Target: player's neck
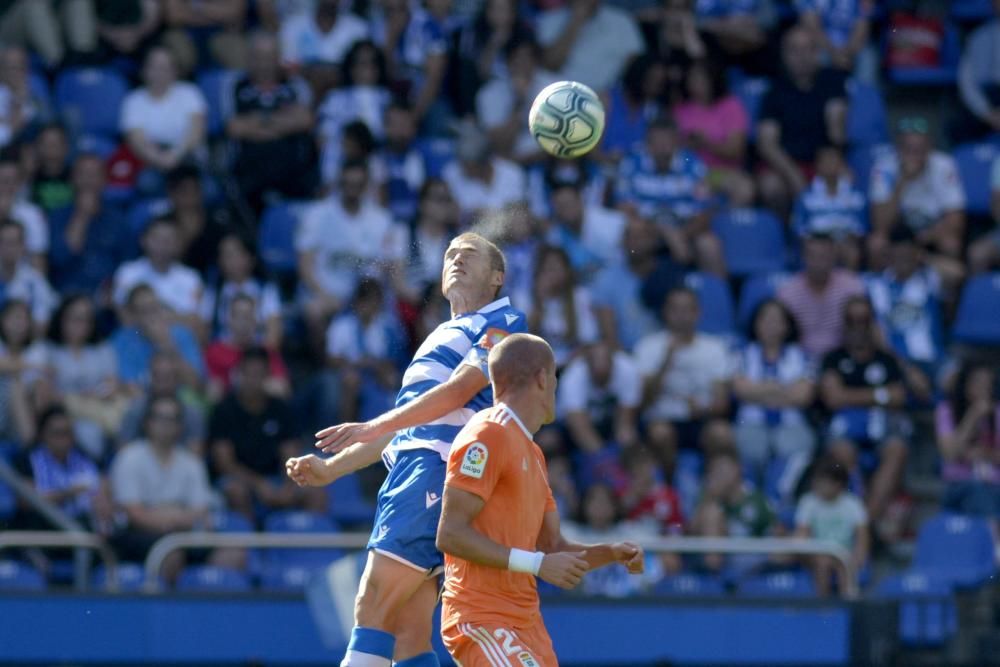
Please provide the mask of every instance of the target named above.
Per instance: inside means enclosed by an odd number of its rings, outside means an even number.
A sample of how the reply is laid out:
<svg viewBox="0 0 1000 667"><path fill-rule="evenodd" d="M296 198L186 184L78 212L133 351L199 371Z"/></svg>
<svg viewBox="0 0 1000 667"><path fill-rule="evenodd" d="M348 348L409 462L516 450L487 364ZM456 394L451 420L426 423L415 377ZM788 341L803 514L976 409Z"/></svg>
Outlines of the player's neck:
<svg viewBox="0 0 1000 667"><path fill-rule="evenodd" d="M473 295L469 295L454 289L448 293L448 299L450 304L452 317L477 311L492 302L494 299L482 293Z"/></svg>
<svg viewBox="0 0 1000 667"><path fill-rule="evenodd" d="M518 419L527 431L534 436L541 427L544 421L544 416L540 410L537 398L525 395L523 396L507 393L502 398L498 397L497 404L503 403Z"/></svg>

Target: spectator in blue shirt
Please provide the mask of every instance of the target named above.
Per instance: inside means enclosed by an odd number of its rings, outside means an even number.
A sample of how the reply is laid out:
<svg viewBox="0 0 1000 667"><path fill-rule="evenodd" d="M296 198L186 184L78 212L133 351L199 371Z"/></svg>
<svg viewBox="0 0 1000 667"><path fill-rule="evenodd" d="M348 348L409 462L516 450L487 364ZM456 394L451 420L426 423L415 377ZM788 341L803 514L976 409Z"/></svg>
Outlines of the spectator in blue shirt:
<svg viewBox="0 0 1000 667"><path fill-rule="evenodd" d="M674 259L682 264L696 264L700 270L724 276L726 272L719 239L712 233L709 223L709 187L707 181L707 167L693 153L680 147L677 129L672 119L662 118L649 125L644 147L629 154L620 164L617 197L619 206L627 210L631 209L657 222Z"/></svg>
<svg viewBox="0 0 1000 667"><path fill-rule="evenodd" d="M867 277L866 283L871 302L884 336L891 350L897 354L911 391L921 399L929 399L931 390L930 378L936 376L936 369L944 354L943 325L941 303L945 288L957 286L962 276L942 274L936 267L925 263L921 249L912 230L904 225L897 225L890 236L889 265L884 272Z"/></svg>
<svg viewBox="0 0 1000 667"><path fill-rule="evenodd" d="M773 56L769 47L768 31L774 24L776 16L771 0L695 0L696 21L710 55L725 62L729 66L734 66L757 75L767 75L773 72Z"/></svg>
<svg viewBox="0 0 1000 667"><path fill-rule="evenodd" d="M792 225L798 237L803 238L816 234L824 234L833 238L837 248L837 259L840 266L853 270L859 270L861 261L861 241L869 227L866 194L857 186L839 148L827 144L816 153L816 174L808 188L799 196L794 209Z"/></svg>
<svg viewBox="0 0 1000 667"><path fill-rule="evenodd" d="M112 336L112 344L118 359L119 379L127 385L142 385L148 378L151 359L158 353L169 352L178 355L182 383L190 388L197 389L201 387L205 374L202 355L196 336L189 328L177 323L171 324L169 315L151 287L141 283L129 292L124 310L125 320L122 327Z"/></svg>
<svg viewBox="0 0 1000 667"><path fill-rule="evenodd" d="M104 195L106 178L103 160L95 154L84 154L77 157L72 170L73 201L70 205L53 211L49 217L51 240L49 252L49 274L54 287L60 291L81 291L92 294L103 286L107 286L118 265L131 258L136 249L136 241L119 207L108 201Z"/></svg>
<svg viewBox="0 0 1000 667"><path fill-rule="evenodd" d="M411 221L416 214L419 194L427 177L427 168L423 153L419 149L416 143L417 131L417 123L413 110L406 104L396 103L389 106L384 114L385 138L383 149L376 154L383 177L383 200L396 221Z"/></svg>
<svg viewBox="0 0 1000 667"><path fill-rule="evenodd" d="M451 112L448 104L441 94L447 67L448 35L449 27L446 22L450 2L427 3L427 10L418 9L413 11L408 0L385 0L382 4L383 19L374 28L375 42L381 46L386 56L389 77L395 86L406 91L418 122L427 134L440 135L446 132Z"/></svg>
<svg viewBox="0 0 1000 667"><path fill-rule="evenodd" d="M648 53L635 58L626 69L619 84L610 91L605 128L601 148L612 160L618 160L631 151L640 147L645 137L648 123L661 114L670 71L667 62L658 55Z"/></svg>
<svg viewBox="0 0 1000 667"><path fill-rule="evenodd" d="M666 254L661 236L652 222L634 216L626 223L622 243L624 261L612 265L598 273L593 282L591 289L601 337L615 349L631 350L642 337L659 329L660 325L656 308L648 306L644 293L647 284L654 285L660 297L651 301L661 303L667 292L682 283L683 271Z"/></svg>
<svg viewBox="0 0 1000 667"><path fill-rule="evenodd" d="M872 0L795 0L795 6L802 24L811 31L832 66L850 72L854 71L859 57L867 45L870 34L870 18L873 7Z"/></svg>

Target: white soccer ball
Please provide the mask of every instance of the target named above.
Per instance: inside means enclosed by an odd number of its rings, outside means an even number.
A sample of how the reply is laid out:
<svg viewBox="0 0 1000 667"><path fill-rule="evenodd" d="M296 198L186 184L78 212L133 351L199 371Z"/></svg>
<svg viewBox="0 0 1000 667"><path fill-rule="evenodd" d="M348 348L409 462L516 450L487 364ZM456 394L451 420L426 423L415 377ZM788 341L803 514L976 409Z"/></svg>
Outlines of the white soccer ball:
<svg viewBox="0 0 1000 667"><path fill-rule="evenodd" d="M592 150L601 139L605 122L605 110L596 93L586 85L572 81L560 81L545 87L536 97L531 107L528 120L530 132L544 151L558 158L573 158L582 156Z"/></svg>

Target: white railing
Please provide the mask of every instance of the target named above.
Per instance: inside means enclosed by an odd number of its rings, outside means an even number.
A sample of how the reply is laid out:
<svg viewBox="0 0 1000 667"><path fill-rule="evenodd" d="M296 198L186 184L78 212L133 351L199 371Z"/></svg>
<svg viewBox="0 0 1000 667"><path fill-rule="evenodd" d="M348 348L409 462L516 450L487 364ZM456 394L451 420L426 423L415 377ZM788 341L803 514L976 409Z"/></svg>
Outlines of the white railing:
<svg viewBox="0 0 1000 667"><path fill-rule="evenodd" d="M157 541L150 550L144 565L146 591L153 592L159 589L159 576L165 557L177 550L200 548L276 548L280 549L321 548L362 550L366 547L369 537L368 533L317 534L313 533L227 533L189 532L168 535ZM662 537L638 541L650 553L696 553L794 555L826 555L834 558L846 583L843 594L852 600L858 596L857 575L848 552L841 547L825 542L801 538L725 538L703 537Z"/></svg>

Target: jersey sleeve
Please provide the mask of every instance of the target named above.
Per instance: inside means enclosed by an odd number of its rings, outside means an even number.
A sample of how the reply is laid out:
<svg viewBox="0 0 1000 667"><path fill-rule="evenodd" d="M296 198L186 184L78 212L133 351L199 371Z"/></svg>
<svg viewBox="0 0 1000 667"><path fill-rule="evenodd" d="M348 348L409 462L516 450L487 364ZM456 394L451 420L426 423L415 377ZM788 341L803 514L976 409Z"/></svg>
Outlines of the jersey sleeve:
<svg viewBox="0 0 1000 667"><path fill-rule="evenodd" d="M506 442L506 435L502 426L492 422L482 422L462 432L451 448L447 468L445 486L457 488L478 496L485 501L489 500L497 483L503 475L507 460L509 447Z"/></svg>
<svg viewBox="0 0 1000 667"><path fill-rule="evenodd" d="M479 369L487 379L489 379L488 364L488 357L490 349L511 334L527 332L527 317L519 311L507 308L495 311L482 328L472 332L473 344L462 363Z"/></svg>

